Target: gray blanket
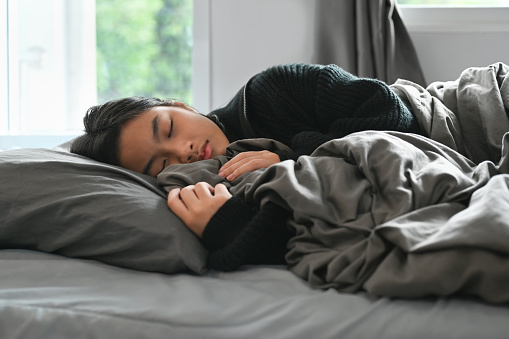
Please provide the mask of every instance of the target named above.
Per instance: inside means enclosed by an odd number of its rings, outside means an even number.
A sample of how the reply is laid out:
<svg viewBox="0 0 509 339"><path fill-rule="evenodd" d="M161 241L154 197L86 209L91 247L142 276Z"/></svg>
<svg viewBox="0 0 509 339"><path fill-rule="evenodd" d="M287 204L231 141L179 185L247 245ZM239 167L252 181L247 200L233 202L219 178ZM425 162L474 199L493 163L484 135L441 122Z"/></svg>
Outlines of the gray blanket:
<svg viewBox="0 0 509 339"><path fill-rule="evenodd" d="M407 105L418 119L423 134L463 154L476 163L486 160L497 161L501 158L502 137L509 129L508 113L509 109L509 66L502 63L497 63L486 67L474 67L466 69L456 81L434 82L426 89L409 81L401 80L390 86Z"/></svg>
<svg viewBox="0 0 509 339"><path fill-rule="evenodd" d="M314 288L333 288L346 292L364 290L377 295L403 297L460 294L474 295L492 302L509 302L509 165L508 161L509 143L509 124L506 110L509 105L508 85L506 80L507 66L498 64L493 66L466 70L457 81L431 85L427 90L404 80L392 85L417 116L427 137L393 132L361 132L323 144L310 156L302 156L296 161L285 161L265 169L245 174L228 185L232 193L260 206L270 200L294 211L289 223L297 233L288 243L287 263L290 270L307 281ZM247 140L232 144L226 156L187 165L169 166L158 178L159 183L169 189L203 181L213 184L225 181L216 174L220 166L238 152L249 149L277 149L285 146L269 140Z"/></svg>

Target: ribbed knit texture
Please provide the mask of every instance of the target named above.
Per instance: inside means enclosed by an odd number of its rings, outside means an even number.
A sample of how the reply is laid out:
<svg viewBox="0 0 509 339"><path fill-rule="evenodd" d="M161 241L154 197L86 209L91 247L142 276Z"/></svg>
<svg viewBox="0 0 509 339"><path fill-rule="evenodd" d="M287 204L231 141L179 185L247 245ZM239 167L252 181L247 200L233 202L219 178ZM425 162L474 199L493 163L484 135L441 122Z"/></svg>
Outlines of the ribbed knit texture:
<svg viewBox="0 0 509 339"><path fill-rule="evenodd" d="M265 205L255 215L240 199L232 197L216 214L211 220L203 233L202 240L205 246L210 252L208 259L208 268L224 271L232 271L245 264L285 264L284 257L286 253L286 243L293 234L285 225L290 213L283 208L270 202ZM236 208L240 213L244 216L239 216L239 213L233 212ZM246 218L250 219L246 223Z"/></svg>
<svg viewBox="0 0 509 339"><path fill-rule="evenodd" d="M244 203L240 198L233 196L216 212L209 222L202 235L202 240L207 249L211 252L215 251L223 247L234 239L251 220L256 215L257 211L253 208L251 208Z"/></svg>
<svg viewBox="0 0 509 339"><path fill-rule="evenodd" d="M282 142L293 149L296 155L309 154L325 141L342 137L354 132L366 130L391 130L416 133L421 132L416 119L399 98L385 83L374 79L358 78L335 65L322 66L322 65L293 64L272 67L256 75L249 81L246 93L247 117L256 137L270 138ZM243 109L242 98L243 93L241 89L228 105L210 113L223 130L231 142L245 138L240 122ZM293 139L304 131L316 132L306 135L311 138L307 139L301 134L297 140ZM323 137L316 136L321 133Z"/></svg>

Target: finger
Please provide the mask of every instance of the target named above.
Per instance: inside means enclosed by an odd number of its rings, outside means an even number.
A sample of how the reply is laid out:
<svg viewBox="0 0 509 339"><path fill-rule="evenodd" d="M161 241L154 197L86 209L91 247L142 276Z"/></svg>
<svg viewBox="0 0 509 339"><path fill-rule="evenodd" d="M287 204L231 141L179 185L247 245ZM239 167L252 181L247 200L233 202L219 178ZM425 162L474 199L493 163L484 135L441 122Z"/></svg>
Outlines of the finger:
<svg viewBox="0 0 509 339"><path fill-rule="evenodd" d="M227 187L223 184L219 183L214 188L215 192L215 196L223 196L231 199L232 195L228 190Z"/></svg>
<svg viewBox="0 0 509 339"><path fill-rule="evenodd" d="M263 151L255 151L242 153L238 155L234 158L228 163L224 165L222 170L220 170L219 175L224 178L230 181L234 180L242 174L256 170L262 168L266 168L273 164L280 162L280 157L275 153L265 150Z"/></svg>
<svg viewBox="0 0 509 339"><path fill-rule="evenodd" d="M218 175L224 178L231 174L232 172L240 166L242 165L243 159L236 159L234 158L228 162L220 169Z"/></svg>
<svg viewBox="0 0 509 339"><path fill-rule="evenodd" d="M194 190L197 197L200 198L208 196L212 196L213 193L214 195L214 189L209 183L205 182L200 182L196 184Z"/></svg>
<svg viewBox="0 0 509 339"><path fill-rule="evenodd" d="M223 177L225 177L230 174L236 169L243 164L250 158L251 158L255 157L259 155L259 152L245 152L239 154L233 158L225 164L219 169L219 175Z"/></svg>
<svg viewBox="0 0 509 339"><path fill-rule="evenodd" d="M248 151L237 154L236 156L235 156L222 167L228 166L228 164L232 164L243 159L255 156L260 152L258 151Z"/></svg>
<svg viewBox="0 0 509 339"><path fill-rule="evenodd" d="M261 165L259 165L261 161L259 160L250 160L237 168L230 174L225 178L230 181L231 181L243 174L249 172L253 171L260 168Z"/></svg>
<svg viewBox="0 0 509 339"><path fill-rule="evenodd" d="M256 158L247 162L238 168L225 178L230 181L231 181L237 178L243 174L245 173L252 172L259 169L268 167L275 163L274 161L267 159L262 159Z"/></svg>
<svg viewBox="0 0 509 339"><path fill-rule="evenodd" d="M175 188L171 190L168 195L168 198L178 196L178 195L180 192L180 188Z"/></svg>
<svg viewBox="0 0 509 339"><path fill-rule="evenodd" d="M168 197L168 206L178 217L182 219L182 216L187 212L187 208L183 201L179 198L180 189L177 188L170 191Z"/></svg>
<svg viewBox="0 0 509 339"><path fill-rule="evenodd" d="M241 167L247 164L245 163L251 161L248 159L243 159L239 161L237 161L218 173L220 177L226 178Z"/></svg>
<svg viewBox="0 0 509 339"><path fill-rule="evenodd" d="M170 201L177 199L179 199L180 190L179 188L175 188L170 191L167 198L168 202L169 205Z"/></svg>
<svg viewBox="0 0 509 339"><path fill-rule="evenodd" d="M195 203L197 202L198 198L195 191L195 185L190 185L181 189L180 194L180 200L189 208Z"/></svg>
<svg viewBox="0 0 509 339"><path fill-rule="evenodd" d="M240 160L230 166L223 171L219 173L220 176L224 178L228 178L228 177L236 172L238 172L233 177L237 177L241 174L246 172L244 166L251 166L252 170L257 169L262 167L255 168L252 166L253 162L262 164L265 158L261 158L261 154L257 156L253 156L246 158Z"/></svg>

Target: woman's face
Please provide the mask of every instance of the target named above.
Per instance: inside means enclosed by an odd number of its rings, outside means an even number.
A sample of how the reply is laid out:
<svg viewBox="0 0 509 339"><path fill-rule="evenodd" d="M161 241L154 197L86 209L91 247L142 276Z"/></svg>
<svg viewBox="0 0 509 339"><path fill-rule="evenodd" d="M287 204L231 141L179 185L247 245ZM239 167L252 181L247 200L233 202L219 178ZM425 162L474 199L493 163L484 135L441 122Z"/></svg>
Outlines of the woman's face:
<svg viewBox="0 0 509 339"><path fill-rule="evenodd" d="M121 131L119 142L119 153L121 166L134 171L155 177L166 167L172 164L188 163L212 158L219 155L224 155L229 142L224 134L216 124L206 117L183 106L159 106L150 109L131 121L127 122Z"/></svg>

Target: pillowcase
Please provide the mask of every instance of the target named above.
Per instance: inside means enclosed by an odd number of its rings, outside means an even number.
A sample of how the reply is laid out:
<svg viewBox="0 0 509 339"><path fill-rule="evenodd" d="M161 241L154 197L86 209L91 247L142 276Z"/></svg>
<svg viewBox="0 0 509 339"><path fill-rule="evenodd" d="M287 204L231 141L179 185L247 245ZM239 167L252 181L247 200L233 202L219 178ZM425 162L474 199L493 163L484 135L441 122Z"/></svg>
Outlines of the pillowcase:
<svg viewBox="0 0 509 339"><path fill-rule="evenodd" d="M201 274L206 271L207 252L197 237L167 207L166 193L158 186L154 178L118 167L102 163L57 148L53 149L21 149L0 152L0 249L19 248L59 254L70 257L92 259L120 267L171 274L180 272L191 271Z"/></svg>

